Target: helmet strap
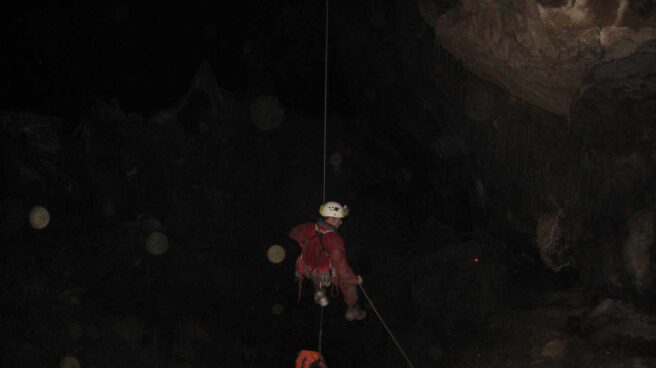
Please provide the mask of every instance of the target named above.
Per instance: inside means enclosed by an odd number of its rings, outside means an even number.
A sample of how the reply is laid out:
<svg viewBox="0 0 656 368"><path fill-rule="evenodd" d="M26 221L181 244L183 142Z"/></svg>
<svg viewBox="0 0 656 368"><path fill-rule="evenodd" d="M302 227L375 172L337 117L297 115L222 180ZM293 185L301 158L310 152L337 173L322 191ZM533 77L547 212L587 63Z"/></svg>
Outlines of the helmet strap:
<svg viewBox="0 0 656 368"><path fill-rule="evenodd" d="M328 227L331 230L337 232L337 228L327 222L327 218L326 217L322 217L318 222L317 224L324 227Z"/></svg>

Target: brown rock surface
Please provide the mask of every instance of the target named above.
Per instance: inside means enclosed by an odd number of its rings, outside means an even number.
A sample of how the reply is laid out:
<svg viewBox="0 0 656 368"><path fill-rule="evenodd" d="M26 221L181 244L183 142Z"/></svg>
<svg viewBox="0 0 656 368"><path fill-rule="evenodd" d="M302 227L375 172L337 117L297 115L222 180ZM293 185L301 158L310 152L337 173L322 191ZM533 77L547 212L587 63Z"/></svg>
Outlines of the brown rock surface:
<svg viewBox="0 0 656 368"><path fill-rule="evenodd" d="M612 60L632 55L643 43L656 38L656 16L643 15L626 1L611 1L599 2L589 1L549 2L530 0L487 1L471 0L461 1L459 6L439 16L432 0L418 0L419 9L425 22L434 28L436 36L444 47L478 76L495 82L516 97L559 115L569 115L570 106L576 99L583 79L596 64L603 60Z"/></svg>

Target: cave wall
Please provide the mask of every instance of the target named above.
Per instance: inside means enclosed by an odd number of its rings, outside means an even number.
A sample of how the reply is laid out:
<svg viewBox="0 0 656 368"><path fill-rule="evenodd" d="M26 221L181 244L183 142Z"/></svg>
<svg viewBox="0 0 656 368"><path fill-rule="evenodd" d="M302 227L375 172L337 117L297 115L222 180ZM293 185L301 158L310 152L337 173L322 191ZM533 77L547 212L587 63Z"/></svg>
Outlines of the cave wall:
<svg viewBox="0 0 656 368"><path fill-rule="evenodd" d="M403 144L387 148L389 159L399 171L421 172L436 195L437 212L444 218L471 217L471 228L495 233L519 245L513 248L515 253L534 252L542 267L554 273L568 271L585 284L636 295L650 294L653 255L652 227L653 195L653 100L653 52L649 37L631 36L610 45L600 41L599 34L622 28L641 35L651 34L652 6L641 12L636 4L619 10L609 3L606 13L589 5L585 10L566 4L537 4L525 1L510 10L501 1L486 8L466 2L449 11L447 4L418 1L415 10L397 1L395 5L360 4L361 11L337 17L335 30L338 40L335 52L340 72L348 77L349 94L358 112L381 119L359 128L366 134L368 129L384 130ZM418 168L397 157L410 157L404 144L411 146L431 164ZM481 14L479 20L462 19L449 23L448 18L472 8ZM567 12L568 24L554 24L557 12ZM503 27L522 26L523 34ZM587 15L581 19L571 15L580 10Z"/></svg>

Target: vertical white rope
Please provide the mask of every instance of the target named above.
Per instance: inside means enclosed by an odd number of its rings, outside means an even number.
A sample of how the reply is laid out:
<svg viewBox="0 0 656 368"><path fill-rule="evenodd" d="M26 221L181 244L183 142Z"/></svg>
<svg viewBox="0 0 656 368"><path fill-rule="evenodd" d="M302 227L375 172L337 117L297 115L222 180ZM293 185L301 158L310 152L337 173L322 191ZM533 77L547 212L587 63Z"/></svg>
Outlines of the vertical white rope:
<svg viewBox="0 0 656 368"><path fill-rule="evenodd" d="M318 351L321 355L322 351L322 341L323 323L324 307L320 307L321 311L320 318L319 337L318 344Z"/></svg>
<svg viewBox="0 0 656 368"><path fill-rule="evenodd" d="M328 29L329 0L326 0L325 19L325 48L324 50L325 54L324 73L324 105L323 124L324 128L323 135L323 176L322 199L322 203L326 203L326 183L327 139L327 114L328 92ZM319 355L322 353L322 343L323 325L324 307L321 306L319 331L318 348Z"/></svg>
<svg viewBox="0 0 656 368"><path fill-rule="evenodd" d="M326 186L327 142L327 116L328 94L328 37L329 25L328 21L329 11L329 0L326 0L325 19L325 47L324 52L325 52L324 75L324 112L323 116L324 120L323 122L324 126L323 137L323 176L322 199L322 203L326 203Z"/></svg>

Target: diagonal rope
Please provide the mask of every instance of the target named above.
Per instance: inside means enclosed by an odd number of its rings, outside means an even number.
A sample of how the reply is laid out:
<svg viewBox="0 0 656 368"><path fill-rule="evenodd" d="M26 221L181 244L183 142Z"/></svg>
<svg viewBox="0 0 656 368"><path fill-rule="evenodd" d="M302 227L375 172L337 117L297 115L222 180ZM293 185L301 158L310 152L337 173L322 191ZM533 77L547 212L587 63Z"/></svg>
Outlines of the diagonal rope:
<svg viewBox="0 0 656 368"><path fill-rule="evenodd" d="M323 134L323 172L322 203L326 203L326 163L327 159L326 155L327 147L327 116L328 94L328 38L329 24L328 20L329 10L329 0L326 0L325 25L325 47L324 82L324 103L323 126L324 129Z"/></svg>
<svg viewBox="0 0 656 368"><path fill-rule="evenodd" d="M359 286L363 294L372 308L375 313L390 336L398 348L408 364L408 367L415 368L404 351L381 316L369 297L361 284Z"/></svg>

